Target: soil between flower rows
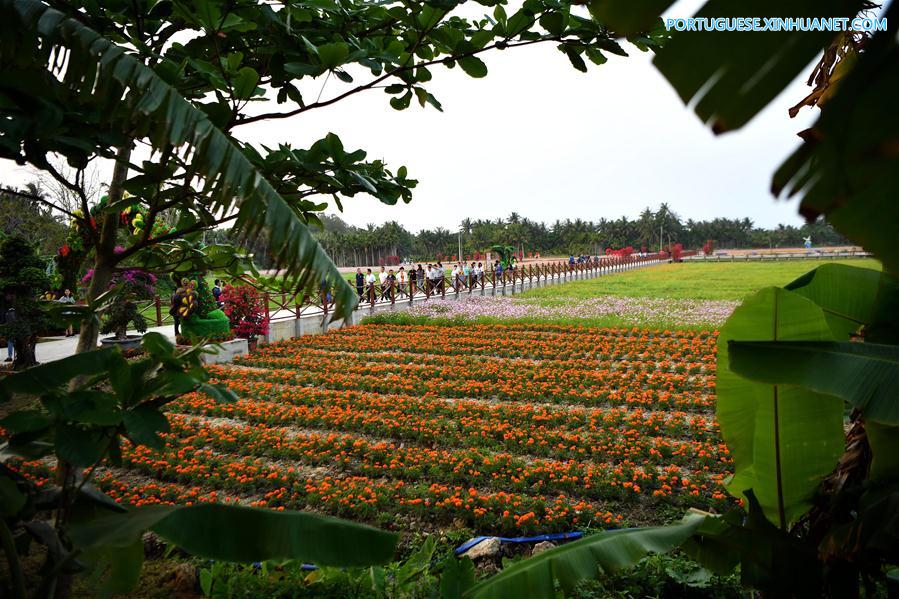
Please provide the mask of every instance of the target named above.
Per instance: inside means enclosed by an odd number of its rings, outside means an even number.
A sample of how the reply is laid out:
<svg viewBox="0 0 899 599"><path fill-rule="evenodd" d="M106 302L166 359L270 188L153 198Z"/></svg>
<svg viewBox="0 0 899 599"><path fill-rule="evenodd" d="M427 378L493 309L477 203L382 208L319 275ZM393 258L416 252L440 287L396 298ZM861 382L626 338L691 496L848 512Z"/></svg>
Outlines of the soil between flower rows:
<svg viewBox="0 0 899 599"><path fill-rule="evenodd" d="M719 508L726 504L722 483L731 462L714 420L714 332L513 325L446 326L365 325L270 345L232 365L211 367L213 380L229 385L241 400L222 405L201 394L188 394L169 407L171 429L165 436L166 448L125 447L123 468L98 468L96 484L115 498L134 505L226 501L284 509L308 509L387 527L431 529L465 526L483 534L548 532L662 522L686 507ZM47 464L26 463L23 468L38 477L50 475Z"/></svg>

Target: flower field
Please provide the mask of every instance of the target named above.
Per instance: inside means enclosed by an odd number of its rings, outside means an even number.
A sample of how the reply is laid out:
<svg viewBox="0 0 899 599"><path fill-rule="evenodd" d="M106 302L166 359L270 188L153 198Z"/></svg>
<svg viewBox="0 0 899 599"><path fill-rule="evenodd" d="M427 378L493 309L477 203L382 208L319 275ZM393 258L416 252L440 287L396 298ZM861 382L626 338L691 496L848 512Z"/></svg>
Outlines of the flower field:
<svg viewBox="0 0 899 599"><path fill-rule="evenodd" d="M308 509L404 530L467 527L482 533L530 533L657 522L688 506L719 507L726 501L721 484L730 462L713 417L715 334L710 332L580 328L554 325L471 325L451 327L366 325L270 345L232 365L210 367L214 380L227 384L241 399L225 405L198 393L185 396L169 407L170 426L164 450L124 447L122 467L103 466L96 472L97 485L119 501L137 505L172 502L231 501L276 508ZM25 463L25 471L39 478L49 476L47 464Z"/></svg>
<svg viewBox="0 0 899 599"><path fill-rule="evenodd" d="M604 295L586 298L561 296L533 297L533 291L521 297L464 295L458 301L440 302L426 302L415 305L407 312L411 316L481 321L485 319L540 321L592 321L620 323L624 326L653 326L657 323L676 323L678 327L707 328L721 326L740 302L733 300L672 299L665 297L635 297Z"/></svg>

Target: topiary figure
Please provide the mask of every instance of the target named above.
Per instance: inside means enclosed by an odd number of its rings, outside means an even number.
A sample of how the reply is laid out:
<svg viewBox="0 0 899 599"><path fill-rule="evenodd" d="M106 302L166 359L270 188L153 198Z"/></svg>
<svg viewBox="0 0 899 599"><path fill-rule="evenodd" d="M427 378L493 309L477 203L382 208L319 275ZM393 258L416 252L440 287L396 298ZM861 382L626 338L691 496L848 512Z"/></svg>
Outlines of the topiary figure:
<svg viewBox="0 0 899 599"><path fill-rule="evenodd" d="M218 309L213 295L203 275L192 275L189 280L191 292L194 294L191 301L196 303L187 317L182 317L181 328L183 335L189 338L221 338L230 335L230 324L228 318L222 310Z"/></svg>

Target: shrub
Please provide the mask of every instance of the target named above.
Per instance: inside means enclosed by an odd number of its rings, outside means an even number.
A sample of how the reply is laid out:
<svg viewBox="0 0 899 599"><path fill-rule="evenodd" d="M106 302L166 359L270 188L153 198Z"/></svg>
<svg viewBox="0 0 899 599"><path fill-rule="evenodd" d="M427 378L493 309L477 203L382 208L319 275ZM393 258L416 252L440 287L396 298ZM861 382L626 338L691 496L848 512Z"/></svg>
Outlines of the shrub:
<svg viewBox="0 0 899 599"><path fill-rule="evenodd" d="M224 310L228 318L232 329L237 337L251 339L268 334L269 320L265 313L264 297L259 291L252 287L244 285L238 286L227 285L223 290L222 299L225 305Z"/></svg>
<svg viewBox="0 0 899 599"><path fill-rule="evenodd" d="M139 312L138 301L153 299L155 292L156 276L140 269L128 269L115 276L110 284L110 288L118 288L115 299L106 313L101 330L102 334L114 333L116 339L125 339L130 324L141 334L147 331L147 322ZM92 277L94 271L89 271L82 281L88 282Z"/></svg>

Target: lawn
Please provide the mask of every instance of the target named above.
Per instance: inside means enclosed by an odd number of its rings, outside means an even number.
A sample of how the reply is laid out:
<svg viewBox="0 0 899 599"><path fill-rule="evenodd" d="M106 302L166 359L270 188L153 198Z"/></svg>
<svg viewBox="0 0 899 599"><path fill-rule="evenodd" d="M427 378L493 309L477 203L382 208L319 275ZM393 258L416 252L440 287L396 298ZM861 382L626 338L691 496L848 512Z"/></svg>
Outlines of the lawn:
<svg viewBox="0 0 899 599"><path fill-rule="evenodd" d="M564 298L590 298L604 295L693 300L738 300L763 287L775 285L781 286L828 261L782 261L778 262L733 263L708 263L688 262L650 267L619 274L535 289L525 293L520 297L553 300ZM880 263L872 259L837 260L841 264L869 268L880 269Z"/></svg>

